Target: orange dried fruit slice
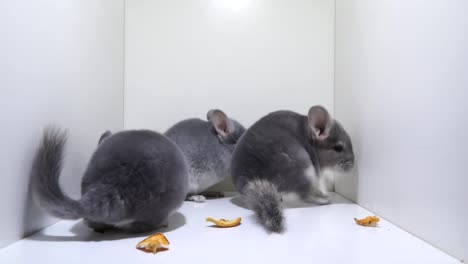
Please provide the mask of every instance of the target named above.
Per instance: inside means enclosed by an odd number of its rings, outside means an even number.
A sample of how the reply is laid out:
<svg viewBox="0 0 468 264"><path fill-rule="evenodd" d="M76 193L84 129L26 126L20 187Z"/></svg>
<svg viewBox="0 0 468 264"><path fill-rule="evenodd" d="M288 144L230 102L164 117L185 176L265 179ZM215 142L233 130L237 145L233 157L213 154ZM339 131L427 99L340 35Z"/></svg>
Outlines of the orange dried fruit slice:
<svg viewBox="0 0 468 264"><path fill-rule="evenodd" d="M371 227L375 227L380 220L380 218L376 216L369 216L367 217L362 219L358 219L354 218L355 222L359 225Z"/></svg>
<svg viewBox="0 0 468 264"><path fill-rule="evenodd" d="M216 226L225 228L238 226L239 225L241 224L241 218L239 217L233 220L229 220L221 219L217 220L213 218L209 217L210 218L206 218L206 222L207 221L214 223Z"/></svg>
<svg viewBox="0 0 468 264"><path fill-rule="evenodd" d="M145 252L150 253L156 254L159 251L164 251L169 249L169 244L170 244L166 237L161 233L157 233L150 236L137 244L136 248Z"/></svg>

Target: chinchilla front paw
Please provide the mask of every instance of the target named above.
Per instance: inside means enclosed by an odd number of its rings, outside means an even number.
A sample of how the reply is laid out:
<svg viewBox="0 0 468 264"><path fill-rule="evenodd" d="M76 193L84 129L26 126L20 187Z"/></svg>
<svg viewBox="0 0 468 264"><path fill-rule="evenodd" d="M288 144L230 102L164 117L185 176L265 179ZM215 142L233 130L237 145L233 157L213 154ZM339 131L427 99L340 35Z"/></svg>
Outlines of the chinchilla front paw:
<svg viewBox="0 0 468 264"><path fill-rule="evenodd" d="M303 199L307 202L311 202L314 203L318 205L323 205L330 204L332 200L333 196L332 193L325 193L321 192L321 193L312 194L310 195L305 199Z"/></svg>
<svg viewBox="0 0 468 264"><path fill-rule="evenodd" d="M197 202L198 203L202 203L206 201L206 200L205 196L201 195L191 195L193 196L188 196L187 199L189 201Z"/></svg>

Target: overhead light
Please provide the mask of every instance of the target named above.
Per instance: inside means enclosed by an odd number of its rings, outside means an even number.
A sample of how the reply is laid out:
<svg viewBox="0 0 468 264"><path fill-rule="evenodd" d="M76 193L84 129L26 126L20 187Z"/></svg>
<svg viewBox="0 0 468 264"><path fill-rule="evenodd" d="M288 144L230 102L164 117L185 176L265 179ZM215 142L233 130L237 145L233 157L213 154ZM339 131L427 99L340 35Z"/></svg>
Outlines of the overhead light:
<svg viewBox="0 0 468 264"><path fill-rule="evenodd" d="M218 8L226 10L234 13L238 13L247 8L250 3L253 0L212 0L213 2Z"/></svg>

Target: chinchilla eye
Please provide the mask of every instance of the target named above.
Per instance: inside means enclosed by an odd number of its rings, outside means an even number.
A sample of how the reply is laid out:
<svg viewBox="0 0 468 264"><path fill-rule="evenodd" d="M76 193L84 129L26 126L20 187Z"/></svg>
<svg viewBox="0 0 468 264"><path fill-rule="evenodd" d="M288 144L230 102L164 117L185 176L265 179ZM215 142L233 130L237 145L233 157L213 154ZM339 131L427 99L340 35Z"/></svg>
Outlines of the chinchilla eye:
<svg viewBox="0 0 468 264"><path fill-rule="evenodd" d="M337 152L342 152L344 148L343 145L339 144L338 144L334 146L334 150Z"/></svg>

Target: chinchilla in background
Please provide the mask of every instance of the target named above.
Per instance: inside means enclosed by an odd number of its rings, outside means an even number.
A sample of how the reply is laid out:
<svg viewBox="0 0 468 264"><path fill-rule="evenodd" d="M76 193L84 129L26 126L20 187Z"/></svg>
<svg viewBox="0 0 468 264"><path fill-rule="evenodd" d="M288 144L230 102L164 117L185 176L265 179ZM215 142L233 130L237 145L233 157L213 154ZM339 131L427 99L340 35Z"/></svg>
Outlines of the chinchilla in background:
<svg viewBox="0 0 468 264"><path fill-rule="evenodd" d="M107 229L117 228L129 232L144 232L168 225L168 218L184 201L188 188L188 168L183 154L175 143L166 137L158 133L146 130L134 130L120 132L112 135L109 131L103 134L83 176L81 190L82 195L80 200L73 200L62 191L59 185L59 178L64 160L64 149L66 141L66 133L57 129L49 128L45 131L32 168L32 183L34 194L40 206L53 216L66 219L75 219L84 218L87 225L96 231L101 232Z"/></svg>
<svg viewBox="0 0 468 264"><path fill-rule="evenodd" d="M325 204L330 202L331 197L324 188L322 172L326 169L349 171L354 167L354 154L350 138L339 122L331 118L327 110L320 106L312 106L306 116L289 111L279 111L271 113L262 118L249 128L238 143L232 159L231 172L236 188L244 197L249 205L254 211L259 222L270 232L284 232L284 219L280 204L281 200L281 194L294 193L304 201Z"/></svg>
<svg viewBox="0 0 468 264"><path fill-rule="evenodd" d="M195 118L182 121L169 128L165 135L176 143L182 151L188 164L189 174L188 200L199 202L204 202L205 198L201 193L212 186L226 178L230 173L230 167L232 155L237 142L245 130L243 126L235 120L230 118L220 109L210 110L207 114L207 121Z"/></svg>

